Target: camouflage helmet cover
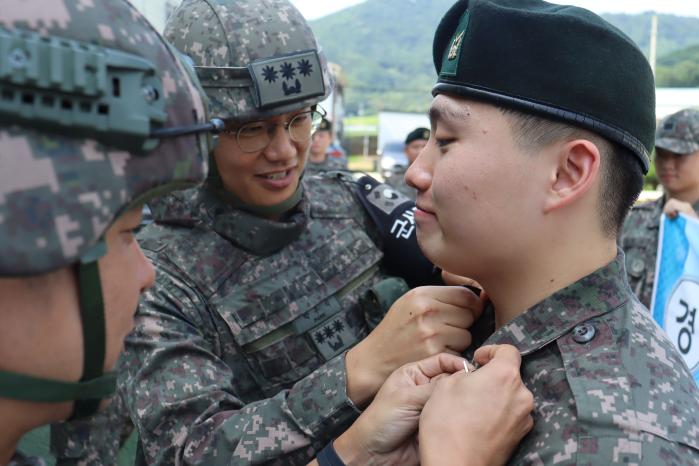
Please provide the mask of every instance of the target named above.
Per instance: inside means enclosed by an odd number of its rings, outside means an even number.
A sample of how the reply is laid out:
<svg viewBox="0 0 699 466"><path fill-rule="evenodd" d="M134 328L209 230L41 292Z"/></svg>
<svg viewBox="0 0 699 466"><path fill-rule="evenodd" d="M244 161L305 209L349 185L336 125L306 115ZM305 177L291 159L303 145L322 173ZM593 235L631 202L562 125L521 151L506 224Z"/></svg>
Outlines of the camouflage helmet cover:
<svg viewBox="0 0 699 466"><path fill-rule="evenodd" d="M169 18L163 35L177 48L192 59L209 100L212 116L228 120L243 121L262 119L317 104L331 93L333 82L326 58L321 50L309 25L297 9L288 0L184 0Z"/></svg>
<svg viewBox="0 0 699 466"><path fill-rule="evenodd" d="M201 182L207 171L206 139L200 134L156 140L148 150L138 151L119 147L118 138L105 138L110 132L96 127L77 134L73 129L79 100L70 103L70 98L83 99L77 81L78 71L89 70L91 57L101 61L108 49L121 58L123 53L147 65L141 77L154 83L149 100L158 102L160 111L154 111L151 123L146 122L146 134L155 127L180 127L202 123L206 117L204 105L193 74L139 13L125 1L101 0L3 0L0 8L0 55L0 113L0 245L0 276L32 275L56 269L76 262L98 243L108 226L127 208L157 192ZM17 123L3 114L2 103L30 106L21 110L29 112L46 96L46 92L68 105L50 110L62 112L52 132L27 120ZM40 81L27 79L29 66L23 76L23 87L16 87L17 71L2 65L19 56L28 57L31 65L32 53L39 64L52 72L70 71L59 84L31 88ZM143 100L140 77L135 92L124 84L113 92L117 98ZM95 119L103 118L105 128L120 124L108 115L95 115ZM83 51L94 52L88 59L76 59ZM62 54L46 52L63 46ZM136 112L131 115L138 121L144 114Z"/></svg>
<svg viewBox="0 0 699 466"><path fill-rule="evenodd" d="M657 129L655 143L656 147L662 149L678 154L689 155L699 151L699 110L691 108L686 108L668 116L660 122Z"/></svg>

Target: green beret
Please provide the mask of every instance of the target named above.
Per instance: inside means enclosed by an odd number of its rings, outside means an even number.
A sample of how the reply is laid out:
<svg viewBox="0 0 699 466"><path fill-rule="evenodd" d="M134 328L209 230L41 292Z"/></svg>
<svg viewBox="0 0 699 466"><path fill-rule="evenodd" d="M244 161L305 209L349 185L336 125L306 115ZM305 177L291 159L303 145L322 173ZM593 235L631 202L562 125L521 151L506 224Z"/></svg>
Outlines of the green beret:
<svg viewBox="0 0 699 466"><path fill-rule="evenodd" d="M326 118L322 118L318 126L316 131L331 131L332 129L332 123L328 120Z"/></svg>
<svg viewBox="0 0 699 466"><path fill-rule="evenodd" d="M430 130L423 127L419 127L412 131L408 134L405 141L405 145L407 145L414 141L419 140L425 140L425 141L429 140L430 134Z"/></svg>
<svg viewBox="0 0 699 466"><path fill-rule="evenodd" d="M642 52L627 36L595 14L582 8L553 4L538 0L462 0L454 4L441 21L434 38L433 59L439 78L433 89L433 95L444 93L460 95L563 121L586 129L628 148L638 157L645 173L649 167L649 153L653 150L655 126L655 89L652 71Z"/></svg>

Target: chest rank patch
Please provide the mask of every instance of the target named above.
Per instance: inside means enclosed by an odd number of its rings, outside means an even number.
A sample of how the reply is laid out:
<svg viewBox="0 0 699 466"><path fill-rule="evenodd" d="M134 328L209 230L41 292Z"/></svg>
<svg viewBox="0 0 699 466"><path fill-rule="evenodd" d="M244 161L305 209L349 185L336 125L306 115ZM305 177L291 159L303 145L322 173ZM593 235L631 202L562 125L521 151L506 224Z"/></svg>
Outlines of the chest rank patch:
<svg viewBox="0 0 699 466"><path fill-rule="evenodd" d="M462 15L453 37L447 50L444 51L444 56L441 69L440 76L456 76L457 74L461 51L470 18L470 13L467 9Z"/></svg>
<svg viewBox="0 0 699 466"><path fill-rule="evenodd" d="M320 60L315 49L290 55L261 60L254 62L248 66L253 82L258 108L264 108L324 95L325 91Z"/></svg>

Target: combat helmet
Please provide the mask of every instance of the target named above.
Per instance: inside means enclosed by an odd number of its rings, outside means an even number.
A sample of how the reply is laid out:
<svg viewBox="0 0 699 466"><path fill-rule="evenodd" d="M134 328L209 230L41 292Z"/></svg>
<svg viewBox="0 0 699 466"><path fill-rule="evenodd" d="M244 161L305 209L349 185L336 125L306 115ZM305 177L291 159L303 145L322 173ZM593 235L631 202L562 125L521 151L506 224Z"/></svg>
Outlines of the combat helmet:
<svg viewBox="0 0 699 466"><path fill-rule="evenodd" d="M175 47L193 60L197 74L210 101L212 115L226 120L241 121L259 120L317 104L331 93L333 82L325 56L319 46L309 25L297 9L288 0L184 0L170 17L166 25L164 35Z"/></svg>
<svg viewBox="0 0 699 466"><path fill-rule="evenodd" d="M101 285L97 260L107 252L102 235L121 213L141 203L152 195L202 182L206 175L211 130L223 122L209 123L194 71L133 7L121 0L93 0L89 2L68 2L61 0L5 0L0 6L0 245L0 277L33 276L77 264L85 353L83 376L80 383L66 383L0 371L0 397L51 402L77 400L74 416L84 416L97 408L100 399L114 390L114 376L102 374L105 354L105 328Z"/></svg>

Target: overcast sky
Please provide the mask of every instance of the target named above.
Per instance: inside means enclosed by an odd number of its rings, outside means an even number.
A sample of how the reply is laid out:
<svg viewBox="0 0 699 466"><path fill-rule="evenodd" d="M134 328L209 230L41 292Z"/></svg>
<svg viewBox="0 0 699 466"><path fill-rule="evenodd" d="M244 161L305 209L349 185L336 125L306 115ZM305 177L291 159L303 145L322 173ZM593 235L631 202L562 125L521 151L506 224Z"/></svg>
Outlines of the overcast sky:
<svg viewBox="0 0 699 466"><path fill-rule="evenodd" d="M563 3L577 5L591 10L597 13L611 12L616 13L637 13L652 10L662 13L699 17L699 0L568 0L564 1L555 1L555 3ZM315 19L362 2L364 0L291 0L307 19Z"/></svg>

